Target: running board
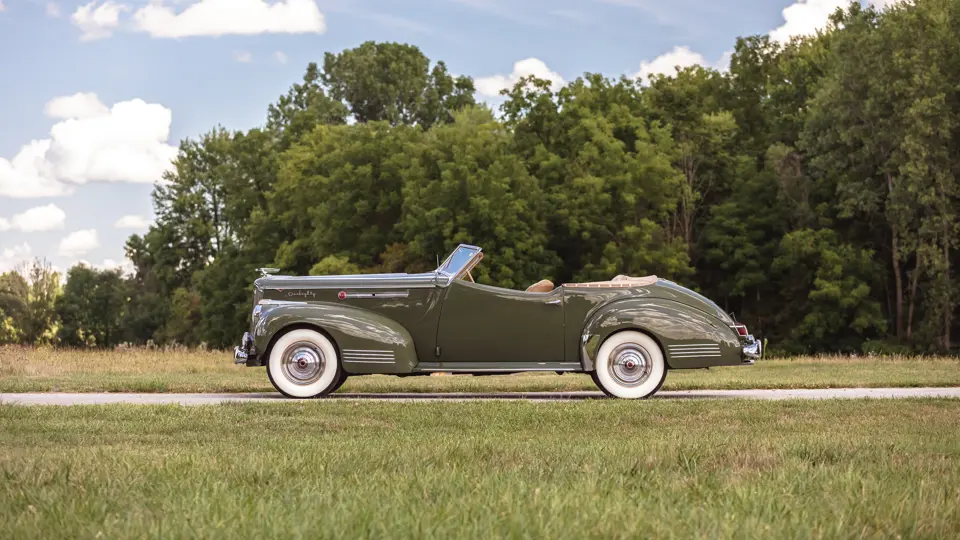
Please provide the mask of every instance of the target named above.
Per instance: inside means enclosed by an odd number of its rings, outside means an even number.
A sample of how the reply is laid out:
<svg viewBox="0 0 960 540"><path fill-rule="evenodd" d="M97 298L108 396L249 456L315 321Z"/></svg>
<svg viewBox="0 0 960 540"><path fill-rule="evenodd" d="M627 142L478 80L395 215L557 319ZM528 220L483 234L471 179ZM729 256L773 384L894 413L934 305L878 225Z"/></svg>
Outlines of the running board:
<svg viewBox="0 0 960 540"><path fill-rule="evenodd" d="M530 372L582 372L582 365L578 362L442 362L422 362L412 371L421 373L438 372L461 373L507 373Z"/></svg>

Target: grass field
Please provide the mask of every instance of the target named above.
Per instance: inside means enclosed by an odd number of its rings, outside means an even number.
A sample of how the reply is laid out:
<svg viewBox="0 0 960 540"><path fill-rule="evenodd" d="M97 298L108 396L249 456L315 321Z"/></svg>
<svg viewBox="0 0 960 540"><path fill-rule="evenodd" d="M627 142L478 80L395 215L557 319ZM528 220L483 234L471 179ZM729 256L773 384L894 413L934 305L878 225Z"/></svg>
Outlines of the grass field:
<svg viewBox="0 0 960 540"><path fill-rule="evenodd" d="M0 538L104 537L277 538L447 538L712 537L763 538L958 538L960 524L960 400L854 400L769 402L684 400L641 402L605 401L541 404L520 402L440 403L321 402L193 407L156 406L0 407Z"/></svg>
<svg viewBox="0 0 960 540"><path fill-rule="evenodd" d="M0 392L273 392L264 369L234 366L230 352L179 351L166 353L141 349L124 351L77 351L0 347ZM765 359L750 367L730 367L691 371L670 371L663 389L697 389L784 388L960 386L960 360L955 358L917 357L807 357L790 359ZM575 374L525 374L521 375L485 377L455 376L402 378L382 376L357 377L347 381L339 392L405 392L552 391L596 389L588 376Z"/></svg>

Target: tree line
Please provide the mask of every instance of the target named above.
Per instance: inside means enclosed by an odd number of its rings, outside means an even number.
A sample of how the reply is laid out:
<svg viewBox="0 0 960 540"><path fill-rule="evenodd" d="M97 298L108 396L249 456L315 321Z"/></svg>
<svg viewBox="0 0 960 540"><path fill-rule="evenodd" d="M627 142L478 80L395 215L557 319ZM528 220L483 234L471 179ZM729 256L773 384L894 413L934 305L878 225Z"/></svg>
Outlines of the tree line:
<svg viewBox="0 0 960 540"><path fill-rule="evenodd" d="M728 72L696 66L642 80L588 73L555 91L548 82L527 77L505 92L498 111L475 101L472 78L452 75L412 45L368 42L309 65L302 79L268 108L266 125L243 132L216 127L200 137L182 141L172 169L152 193L157 221L144 236L132 235L125 249L136 270L132 276L78 266L70 269L61 289L41 266L25 277L11 272L0 278L0 340L84 346L155 342L225 347L235 343L250 319L252 282L258 267L275 266L292 275L425 271L460 242L481 245L488 255L473 277L482 283L520 289L545 277L557 282L609 279L616 274L658 274L704 292L781 352L950 352L958 302L955 247L960 211L960 0L920 0L879 12L856 3L835 13L823 33L780 43L763 36L738 38Z"/></svg>

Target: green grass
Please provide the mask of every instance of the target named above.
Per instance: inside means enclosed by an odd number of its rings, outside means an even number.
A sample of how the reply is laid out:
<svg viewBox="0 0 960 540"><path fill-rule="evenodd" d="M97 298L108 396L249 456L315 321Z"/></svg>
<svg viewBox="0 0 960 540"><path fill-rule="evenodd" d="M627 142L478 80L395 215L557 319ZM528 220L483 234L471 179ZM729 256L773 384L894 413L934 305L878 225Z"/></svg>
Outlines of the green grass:
<svg viewBox="0 0 960 540"><path fill-rule="evenodd" d="M742 401L661 400L642 402L607 401L548 403L502 402L464 403L321 402L190 407L158 406L0 407L0 538L241 538L497 538L735 537L740 538L958 538L960 524L960 400Z"/></svg>
<svg viewBox="0 0 960 540"><path fill-rule="evenodd" d="M82 351L0 347L0 392L273 392L264 368L249 368L233 365L231 353L175 350L167 352L139 349L120 351ZM664 390L698 389L877 387L960 386L960 359L944 357L846 357L833 356L762 360L752 367L730 367L691 371L670 371ZM521 375L485 377L455 376L401 378L385 376L358 377L348 380L340 392L463 392L596 390L592 382L586 375L525 374Z"/></svg>

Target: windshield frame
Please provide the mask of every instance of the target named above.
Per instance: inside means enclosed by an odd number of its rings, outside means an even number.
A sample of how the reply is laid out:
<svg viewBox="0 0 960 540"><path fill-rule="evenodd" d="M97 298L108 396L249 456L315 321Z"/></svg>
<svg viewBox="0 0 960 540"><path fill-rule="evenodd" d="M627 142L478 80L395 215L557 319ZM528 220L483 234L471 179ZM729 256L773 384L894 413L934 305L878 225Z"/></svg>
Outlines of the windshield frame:
<svg viewBox="0 0 960 540"><path fill-rule="evenodd" d="M482 248L467 244L459 244L440 265L436 271L438 275L447 279L445 285L448 285L471 270L479 263L482 258ZM472 252L469 258L458 268L447 268L459 252L464 250Z"/></svg>

